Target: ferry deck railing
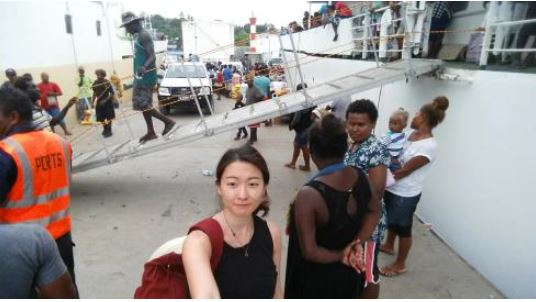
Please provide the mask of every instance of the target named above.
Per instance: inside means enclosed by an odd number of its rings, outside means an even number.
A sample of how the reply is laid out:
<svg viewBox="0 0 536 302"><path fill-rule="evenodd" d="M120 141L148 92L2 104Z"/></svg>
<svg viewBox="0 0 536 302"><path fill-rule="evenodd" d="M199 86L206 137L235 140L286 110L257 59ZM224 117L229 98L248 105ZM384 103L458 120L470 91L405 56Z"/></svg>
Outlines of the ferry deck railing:
<svg viewBox="0 0 536 302"><path fill-rule="evenodd" d="M403 47L407 48L408 31L406 25L406 15L407 3L398 2L401 8L400 17L387 22L372 21L373 19L377 20L381 13L390 8L390 6L385 6L375 10L357 14L351 17L353 41L356 43L362 43L360 48L355 51L361 54L361 58L365 60L370 52L376 54L381 51L378 49L369 49L377 44L372 40L388 39L404 37ZM491 48L493 36L496 32L496 29L500 27L513 27L528 24L532 24L536 23L536 19L530 19L511 21L496 21L495 17L495 13L499 6L498 2L492 0L486 14L486 24L479 62L479 66L486 66L487 64L490 52L509 53L523 53L536 52L536 48L532 47L526 48ZM393 26L396 22L400 22L399 26L403 28L403 33L397 33L389 35L385 38L378 36L373 32L374 28L390 25ZM427 41L423 40L420 46L423 53L427 53ZM388 49L384 51L388 53L406 52L404 49ZM426 28L414 29L414 31L427 32Z"/></svg>
<svg viewBox="0 0 536 302"><path fill-rule="evenodd" d="M491 48L492 37L496 32L497 27L512 27L521 25L530 24L536 23L536 19L531 19L511 21L495 21L495 13L498 8L499 10L499 4L495 1L491 1L488 11L485 18L487 19L485 30L484 39L483 39L479 65L483 67L487 65L490 52L513 53L536 52L536 48Z"/></svg>
<svg viewBox="0 0 536 302"><path fill-rule="evenodd" d="M376 61L378 61L378 55L380 52L389 53L402 53L402 58L411 58L411 50L418 46L423 53L427 53L427 41L422 41L412 44L410 36L416 33L422 33L430 29L425 28L426 24L423 21L422 28L415 28L410 30L407 23L406 16L421 13L426 16L428 10L431 10L431 6L421 9L410 7L408 3L402 2L393 4L400 9L398 17L386 22L381 21L382 13L389 9L393 9L393 5L389 5L370 11L354 15L350 18L352 23L351 29L354 43L362 43L361 48L354 51L361 53L362 59L366 59L369 53L373 53ZM387 42L391 39L397 39L403 37L402 49L393 49L388 47L384 50L379 49L381 41ZM385 36L380 35L376 35L375 31L381 32L381 27L391 25L394 29L396 24L399 29ZM372 50L368 49L372 46Z"/></svg>

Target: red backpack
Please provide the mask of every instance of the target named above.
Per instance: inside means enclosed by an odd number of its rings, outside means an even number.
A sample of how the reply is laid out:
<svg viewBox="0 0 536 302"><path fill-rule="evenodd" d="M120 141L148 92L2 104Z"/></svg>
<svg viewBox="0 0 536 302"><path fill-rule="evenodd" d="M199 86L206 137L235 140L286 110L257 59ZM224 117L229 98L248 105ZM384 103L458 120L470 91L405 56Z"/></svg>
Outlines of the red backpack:
<svg viewBox="0 0 536 302"><path fill-rule="evenodd" d="M153 299L157 298L174 299L184 299L190 297L186 276L182 261L182 255L174 252L171 252L151 260L144 265L144 270L142 278L142 284L135 290L134 299ZM199 230L207 234L210 239L212 248L212 253L210 261L213 272L217 268L221 257L223 246L223 232L220 225L216 220L210 218L200 221L189 229L188 234L195 230Z"/></svg>

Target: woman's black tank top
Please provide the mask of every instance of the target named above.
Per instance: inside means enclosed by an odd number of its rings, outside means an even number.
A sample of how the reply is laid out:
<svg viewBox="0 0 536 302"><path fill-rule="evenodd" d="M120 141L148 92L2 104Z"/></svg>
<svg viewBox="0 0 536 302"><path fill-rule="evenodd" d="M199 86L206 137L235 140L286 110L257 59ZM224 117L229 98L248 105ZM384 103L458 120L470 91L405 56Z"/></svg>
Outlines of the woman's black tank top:
<svg viewBox="0 0 536 302"><path fill-rule="evenodd" d="M272 299L274 294L277 276L276 268L273 261L273 244L271 235L266 221L254 215L254 233L249 243L242 247L234 248L225 242L224 243L223 251L219 265L215 273L215 278L220 292L221 298L227 298L238 299L242 298L255 299Z"/></svg>

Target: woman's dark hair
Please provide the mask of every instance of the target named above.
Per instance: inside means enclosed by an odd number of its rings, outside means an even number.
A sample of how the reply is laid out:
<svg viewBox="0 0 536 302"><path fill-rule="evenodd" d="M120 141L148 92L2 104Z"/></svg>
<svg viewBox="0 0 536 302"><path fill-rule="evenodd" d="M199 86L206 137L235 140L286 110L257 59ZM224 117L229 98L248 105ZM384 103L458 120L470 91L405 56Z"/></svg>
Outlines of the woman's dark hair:
<svg viewBox="0 0 536 302"><path fill-rule="evenodd" d="M443 96L437 96L432 102L425 105L421 107L420 111L423 115L427 123L431 128L435 128L437 125L443 121L446 115L445 111L449 108L449 101L447 97Z"/></svg>
<svg viewBox="0 0 536 302"><path fill-rule="evenodd" d="M31 101L25 92L17 88L6 87L0 89L0 110L5 117L13 112L18 112L20 119L25 122L32 121L32 110L33 106Z"/></svg>
<svg viewBox="0 0 536 302"><path fill-rule="evenodd" d="M347 142L348 136L343 122L332 114L328 114L318 123L316 123L310 131L309 138L309 145L311 152L322 159L335 158L342 158L349 147Z"/></svg>
<svg viewBox="0 0 536 302"><path fill-rule="evenodd" d="M270 175L266 161L260 153L253 147L246 144L244 146L227 150L218 163L216 170L216 184L220 186L221 179L226 168L231 164L237 161L251 164L261 171L265 186L269 185ZM267 215L269 211L269 199L267 193L267 200L263 201L258 208L254 212L254 216L261 210L263 217Z"/></svg>
<svg viewBox="0 0 536 302"><path fill-rule="evenodd" d="M374 103L372 102L368 99L361 99L353 102L349 105L346 114L346 119L348 119L348 115L351 113L362 113L367 114L367 115L372 124L375 124L378 118L378 111Z"/></svg>

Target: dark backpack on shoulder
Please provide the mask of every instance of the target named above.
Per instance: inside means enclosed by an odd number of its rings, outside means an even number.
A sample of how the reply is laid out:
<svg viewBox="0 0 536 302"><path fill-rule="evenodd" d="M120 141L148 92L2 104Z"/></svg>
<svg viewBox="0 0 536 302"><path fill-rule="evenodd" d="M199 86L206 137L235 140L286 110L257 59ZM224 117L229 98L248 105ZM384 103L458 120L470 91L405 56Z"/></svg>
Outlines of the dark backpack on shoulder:
<svg viewBox="0 0 536 302"><path fill-rule="evenodd" d="M142 284L135 290L134 299L153 299L157 298L170 299L184 299L190 297L185 270L182 261L182 250L180 253L172 252L163 255L153 259L145 263L142 278ZM216 220L210 218L200 221L189 229L188 233L197 230L204 232L210 238L212 249L212 253L210 261L213 272L218 267L223 248L223 232L220 225Z"/></svg>

